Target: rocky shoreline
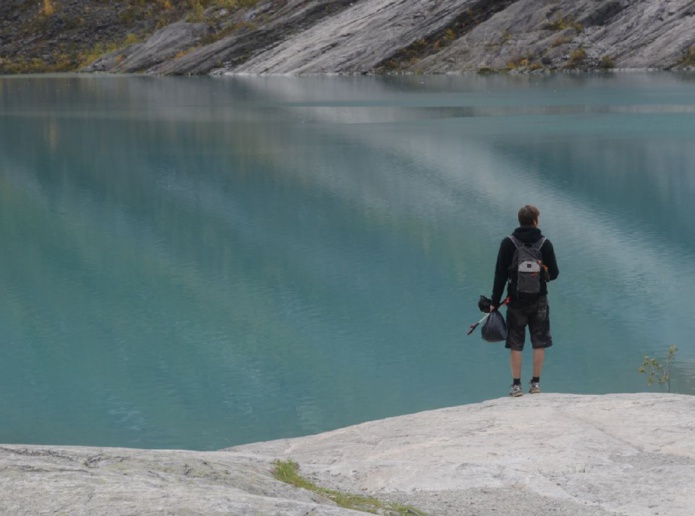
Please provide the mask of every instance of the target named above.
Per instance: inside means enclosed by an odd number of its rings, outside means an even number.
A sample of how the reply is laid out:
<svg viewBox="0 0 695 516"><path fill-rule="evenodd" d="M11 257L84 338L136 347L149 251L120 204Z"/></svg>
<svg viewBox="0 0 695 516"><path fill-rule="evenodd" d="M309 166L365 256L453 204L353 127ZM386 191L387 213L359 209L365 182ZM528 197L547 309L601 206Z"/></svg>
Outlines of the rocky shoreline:
<svg viewBox="0 0 695 516"><path fill-rule="evenodd" d="M572 516L609 514L690 516L695 505L695 429L692 416L695 411L695 397L671 394L625 394L603 395L542 394L514 399L506 398L375 421L312 436L239 446L215 452L45 446L0 445L1 489L0 514L237 514L320 515L356 514L317 494L281 483L272 477L273 461L290 459L299 463L302 474L321 486L408 504L432 515L519 515L555 513Z"/></svg>
<svg viewBox="0 0 695 516"><path fill-rule="evenodd" d="M695 4L689 0L212 0L195 0L179 3L163 0L146 3L126 0L95 4L84 0L43 0L43 4L26 0L9 0L0 7L0 73L72 71L174 75L227 74L444 74L474 72L544 73L553 71L631 69L692 70L695 66Z"/></svg>

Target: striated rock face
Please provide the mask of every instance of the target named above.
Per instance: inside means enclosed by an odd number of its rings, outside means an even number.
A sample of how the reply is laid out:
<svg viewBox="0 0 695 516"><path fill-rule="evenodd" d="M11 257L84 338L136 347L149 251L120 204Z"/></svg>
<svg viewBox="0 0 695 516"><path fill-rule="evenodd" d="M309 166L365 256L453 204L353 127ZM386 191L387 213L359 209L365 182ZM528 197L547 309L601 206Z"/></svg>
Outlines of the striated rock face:
<svg viewBox="0 0 695 516"><path fill-rule="evenodd" d="M179 59L170 61L148 71L153 73L166 74L205 74L225 66L233 66L261 53L272 46L293 38L353 4L352 0L290 0L286 2L265 3L246 14L249 24L225 38L205 46L193 50L187 55ZM261 26L256 25L255 21L262 18L266 21Z"/></svg>
<svg viewBox="0 0 695 516"><path fill-rule="evenodd" d="M185 51L202 40L210 32L210 27L204 23L192 23L179 22L170 25L159 31L145 42L130 45L123 49L110 53L90 64L84 71L91 72L107 71L117 73L126 73L152 69L163 62L175 59L179 53Z"/></svg>
<svg viewBox="0 0 695 516"><path fill-rule="evenodd" d="M695 63L695 3L689 0L366 0L351 2L334 0L330 2L288 2L281 11L272 14L270 22L256 29L233 35L193 51L181 59L167 60L160 65L142 69L153 73L176 74L192 73L267 74L355 74L397 72L428 73L459 73L484 69L534 71L566 69L625 68L688 68Z"/></svg>
<svg viewBox="0 0 695 516"><path fill-rule="evenodd" d="M520 515L553 513L571 516L613 514L691 516L695 502L695 424L695 397L669 394L635 394L592 396L542 394L513 399L507 398L371 422L313 436L246 445L215 452L0 445L0 514L64 513L69 514L353 514L312 493L285 485L271 478L272 461L290 458L299 463L302 473L321 486L403 502L435 515L492 514Z"/></svg>
<svg viewBox="0 0 695 516"><path fill-rule="evenodd" d="M65 71L81 65L84 71L167 74L360 74L383 73L459 73L484 70L497 70L537 72L568 69L627 68L692 69L695 65L695 3L691 0L246 0L237 3L224 0L197 0L193 2L147 2L128 0L95 3L91 0L52 0L43 3L30 0L8 0L0 3L0 72L37 71ZM107 47L111 52L84 66Z"/></svg>
<svg viewBox="0 0 695 516"><path fill-rule="evenodd" d="M376 69L384 61L390 58L396 50L405 48L427 35L439 32L452 23L458 14L482 4L495 2L475 0L432 0L416 1L370 0L355 3L340 13L316 24L306 30L259 53L239 65L225 66L222 71L233 73L264 74L367 73Z"/></svg>
<svg viewBox="0 0 695 516"><path fill-rule="evenodd" d="M441 52L428 56L414 67L424 71L441 73L482 67L501 68L517 65L526 58L526 67L537 65L558 68L594 68L602 65L601 61L619 68L673 68L686 59L687 50L695 43L695 3L687 0L676 0L669 2L655 2L647 0L618 1L576 0L521 0L475 28Z"/></svg>

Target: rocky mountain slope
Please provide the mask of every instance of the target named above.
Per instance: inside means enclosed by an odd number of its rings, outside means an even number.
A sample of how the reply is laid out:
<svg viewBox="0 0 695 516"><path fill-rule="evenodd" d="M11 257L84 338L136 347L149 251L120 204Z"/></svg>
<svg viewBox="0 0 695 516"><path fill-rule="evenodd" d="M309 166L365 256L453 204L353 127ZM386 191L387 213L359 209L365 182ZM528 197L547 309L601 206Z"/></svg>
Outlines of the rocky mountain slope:
<svg viewBox="0 0 695 516"><path fill-rule="evenodd" d="M596 396L542 394L513 399L505 398L366 423L313 436L246 445L216 452L4 445L0 446L0 514L197 514L235 514L322 515L357 514L312 491L291 487L272 477L273 461L290 459L298 463L302 474L320 486L406 504L432 515L498 515L560 514L567 516L620 514L690 516L695 505L695 429L692 423L695 397L670 394L623 394Z"/></svg>
<svg viewBox="0 0 695 516"><path fill-rule="evenodd" d="M85 70L121 73L186 74L289 74L458 73L474 71L538 71L626 68L691 69L695 66L695 0L168 0L89 0L5 0L0 6L0 72Z"/></svg>

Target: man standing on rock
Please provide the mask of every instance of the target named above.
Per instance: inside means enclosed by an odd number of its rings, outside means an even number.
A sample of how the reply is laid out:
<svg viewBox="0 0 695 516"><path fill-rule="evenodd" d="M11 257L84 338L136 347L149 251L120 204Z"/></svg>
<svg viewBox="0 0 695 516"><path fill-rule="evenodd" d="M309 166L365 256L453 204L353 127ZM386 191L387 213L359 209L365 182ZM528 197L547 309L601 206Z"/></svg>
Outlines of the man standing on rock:
<svg viewBox="0 0 695 516"><path fill-rule="evenodd" d="M522 352L525 341L526 328L528 325L533 351L533 376L531 380L529 392L533 394L540 393L540 380L544 359L545 348L552 346L547 295L547 283L558 278L559 272L552 243L543 236L538 226L540 212L535 206L527 205L518 210L519 227L514 230L513 234L503 239L498 252L492 295L492 308L500 306L505 284L510 300L507 309L507 331L506 348L510 349L510 363L513 381L509 395L513 397L523 396L520 379L522 366Z"/></svg>

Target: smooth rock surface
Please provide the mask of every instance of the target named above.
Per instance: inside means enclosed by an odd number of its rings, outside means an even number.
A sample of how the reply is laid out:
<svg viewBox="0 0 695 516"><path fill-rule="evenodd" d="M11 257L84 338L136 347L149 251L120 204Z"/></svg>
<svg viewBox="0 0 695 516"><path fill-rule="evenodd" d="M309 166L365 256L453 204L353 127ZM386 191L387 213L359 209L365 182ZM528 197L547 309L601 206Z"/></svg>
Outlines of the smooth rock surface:
<svg viewBox="0 0 695 516"><path fill-rule="evenodd" d="M395 70L417 73L462 73L488 68L497 70L590 69L605 66L642 69L651 68L665 69L687 65L683 58L695 42L695 4L690 0L516 0L362 0L331 16L319 20L302 30L264 45L247 48L242 60L236 52L226 53L224 63L203 65L205 48L189 58L197 60L195 71L236 74L361 74L379 72L391 62L397 62ZM216 49L232 48L236 38L216 43ZM181 63L176 70L165 66L160 69L164 72L186 72L186 63Z"/></svg>
<svg viewBox="0 0 695 516"><path fill-rule="evenodd" d="M313 436L246 445L215 452L0 445L0 514L353 514L312 493L287 486L271 478L273 460L290 458L299 463L303 474L323 486L400 501L437 515L619 514L630 515L693 515L695 502L695 397L670 394L624 394L593 396L562 394L539 394L431 411L366 423Z"/></svg>
<svg viewBox="0 0 695 516"><path fill-rule="evenodd" d="M664 69L691 70L695 68L695 3L691 0L260 0L253 2L95 2L91 0L62 0L48 3L29 0L6 0L0 3L0 73L82 70L92 72L171 74L303 74L461 73L483 71L509 71L515 73L542 73L565 70L630 69Z"/></svg>
<svg viewBox="0 0 695 516"><path fill-rule="evenodd" d="M100 58L84 69L85 72L95 72L104 71L126 73L149 70L167 60L176 59L179 54L186 51L198 43L209 31L209 26L204 23L189 23L182 22L169 25L158 31L145 42L133 44L125 48L110 53Z"/></svg>
<svg viewBox="0 0 695 516"><path fill-rule="evenodd" d="M190 515L227 514L261 514L304 515L309 513L330 515L356 514L334 506L332 502L310 492L294 488L273 479L270 472L273 465L265 458L249 458L237 453L90 448L72 447L0 446L0 515L64 514L81 515L183 514Z"/></svg>
<svg viewBox="0 0 695 516"><path fill-rule="evenodd" d="M561 514L695 515L695 397L662 394L589 396L541 394L514 399L508 398L373 422L310 437L238 447L234 451L276 457L290 457L301 465L303 471L322 485L406 501L433 514L543 514L554 511Z"/></svg>
<svg viewBox="0 0 695 516"><path fill-rule="evenodd" d="M576 67L597 67L603 57L611 58L616 68L661 69L676 66L683 57L685 50L695 43L695 4L690 0L672 0L668 2L655 2L648 0L615 1L579 0L520 0L480 25L445 49L424 59L413 67L425 73L444 73L478 69L482 67L503 68L526 57L529 63L544 62L556 68L566 67L573 52L582 49L587 56Z"/></svg>

